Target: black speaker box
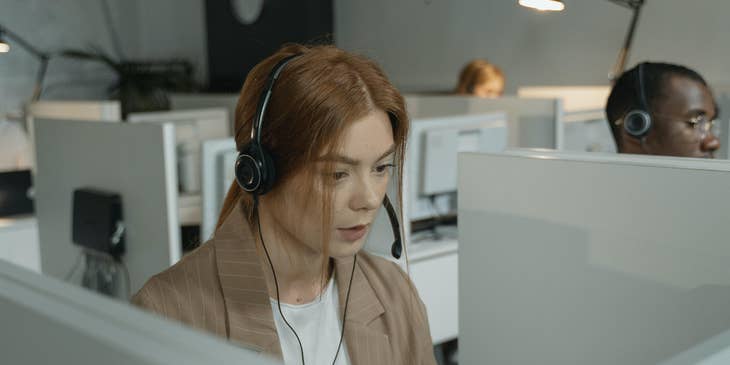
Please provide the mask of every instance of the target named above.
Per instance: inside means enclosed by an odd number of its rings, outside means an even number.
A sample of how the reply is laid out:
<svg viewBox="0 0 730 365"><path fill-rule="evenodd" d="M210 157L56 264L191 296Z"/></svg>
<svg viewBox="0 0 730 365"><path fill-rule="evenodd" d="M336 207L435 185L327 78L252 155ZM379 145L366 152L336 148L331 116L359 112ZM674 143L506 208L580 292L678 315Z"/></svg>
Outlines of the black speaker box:
<svg viewBox="0 0 730 365"><path fill-rule="evenodd" d="M125 245L123 231L123 222L121 198L118 194L87 188L83 188L73 191L73 208L72 239L75 244L87 249L108 254L116 258L120 257L125 252Z"/></svg>

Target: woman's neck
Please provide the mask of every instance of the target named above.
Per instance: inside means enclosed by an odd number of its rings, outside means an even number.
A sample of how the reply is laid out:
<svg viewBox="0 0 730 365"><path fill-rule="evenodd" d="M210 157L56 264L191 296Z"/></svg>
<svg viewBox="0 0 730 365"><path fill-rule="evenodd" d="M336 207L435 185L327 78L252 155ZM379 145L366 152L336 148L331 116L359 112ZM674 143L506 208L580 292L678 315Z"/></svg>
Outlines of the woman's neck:
<svg viewBox="0 0 730 365"><path fill-rule="evenodd" d="M322 265L322 253L314 250L307 246L295 237L278 226L276 220L270 215L266 209L259 209L260 225L266 249L271 260L271 266L263 249L258 232L254 231L255 236L259 246L259 256L270 297L276 299L276 288L271 269L272 264L275 271L278 285L280 302L291 304L304 304L313 301L323 292L331 275L333 263L329 262L324 273Z"/></svg>

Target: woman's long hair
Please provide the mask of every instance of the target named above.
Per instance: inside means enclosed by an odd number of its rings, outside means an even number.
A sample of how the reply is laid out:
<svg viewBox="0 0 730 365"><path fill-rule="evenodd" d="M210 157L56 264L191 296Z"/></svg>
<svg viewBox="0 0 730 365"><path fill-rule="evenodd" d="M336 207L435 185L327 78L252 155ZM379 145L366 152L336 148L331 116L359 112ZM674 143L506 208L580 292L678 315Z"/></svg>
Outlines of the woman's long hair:
<svg viewBox="0 0 730 365"><path fill-rule="evenodd" d="M293 44L284 46L274 54L256 65L247 76L237 104L234 127L234 137L239 150L250 142L252 125L258 101L268 75L277 62L288 56L299 55L284 67L274 87L261 132L262 144L273 156L277 176L270 195L296 174L305 173L304 191L324 191L323 197L320 202L322 214L322 232L329 232L332 226L333 212L333 193L331 187L322 185L319 178L321 171L315 171L315 163L323 155L335 152L340 148L346 128L356 121L377 110L382 110L389 116L393 129L396 168L393 178L397 179L398 193L398 203L402 202L402 168L409 126L409 122L403 97L374 62L362 56L349 53L332 46L305 46ZM233 181L223 203L217 228L240 203L251 228L255 232L253 198ZM329 242L323 242L323 267L328 263ZM324 168L328 171L334 171L334 162Z"/></svg>

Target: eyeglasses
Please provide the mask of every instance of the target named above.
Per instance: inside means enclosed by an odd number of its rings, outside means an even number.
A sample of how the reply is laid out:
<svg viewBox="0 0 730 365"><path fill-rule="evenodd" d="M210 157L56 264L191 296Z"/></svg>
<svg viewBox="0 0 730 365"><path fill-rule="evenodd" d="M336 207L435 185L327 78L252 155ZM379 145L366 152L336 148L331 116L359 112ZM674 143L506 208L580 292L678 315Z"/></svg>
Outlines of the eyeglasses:
<svg viewBox="0 0 730 365"><path fill-rule="evenodd" d="M706 115L700 115L686 121L694 130L696 135L699 139L701 141L708 137L709 133L715 136L719 135L719 124L717 123L717 119L709 120Z"/></svg>
<svg viewBox="0 0 730 365"><path fill-rule="evenodd" d="M680 121L693 129L698 141L702 141L710 135L717 136L720 134L718 119L717 118L710 120L707 115L703 114L694 117L687 120L681 120L669 115L653 113L652 115L662 118L666 118L669 120L673 120L676 122L680 122Z"/></svg>

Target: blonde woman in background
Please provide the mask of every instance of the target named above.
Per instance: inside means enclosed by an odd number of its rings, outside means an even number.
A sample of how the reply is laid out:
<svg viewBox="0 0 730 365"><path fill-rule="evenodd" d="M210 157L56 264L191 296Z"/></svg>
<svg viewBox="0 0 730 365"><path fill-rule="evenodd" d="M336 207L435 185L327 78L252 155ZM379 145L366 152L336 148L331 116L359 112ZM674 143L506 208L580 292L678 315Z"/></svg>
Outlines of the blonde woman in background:
<svg viewBox="0 0 730 365"><path fill-rule="evenodd" d="M485 60L481 59L477 59L470 62L461 69L458 82L455 92L462 95L472 95L480 97L493 98L502 96L505 85L505 78L501 69Z"/></svg>

